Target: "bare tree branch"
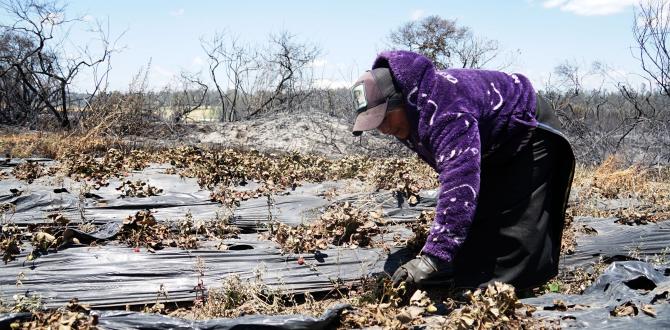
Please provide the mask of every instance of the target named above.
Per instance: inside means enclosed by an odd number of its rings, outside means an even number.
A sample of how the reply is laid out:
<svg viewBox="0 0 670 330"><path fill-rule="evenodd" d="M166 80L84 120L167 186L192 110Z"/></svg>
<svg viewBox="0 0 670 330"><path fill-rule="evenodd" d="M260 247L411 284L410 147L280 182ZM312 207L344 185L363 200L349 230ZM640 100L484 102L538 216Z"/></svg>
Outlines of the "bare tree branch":
<svg viewBox="0 0 670 330"><path fill-rule="evenodd" d="M497 41L474 36L473 32L467 27L458 26L456 21L442 18L434 14L417 21L412 21L404 24L389 34L387 39L390 47L404 49L421 53L433 61L438 69L444 69L449 67L472 68L482 68L490 65L492 61L500 55L500 49Z"/></svg>

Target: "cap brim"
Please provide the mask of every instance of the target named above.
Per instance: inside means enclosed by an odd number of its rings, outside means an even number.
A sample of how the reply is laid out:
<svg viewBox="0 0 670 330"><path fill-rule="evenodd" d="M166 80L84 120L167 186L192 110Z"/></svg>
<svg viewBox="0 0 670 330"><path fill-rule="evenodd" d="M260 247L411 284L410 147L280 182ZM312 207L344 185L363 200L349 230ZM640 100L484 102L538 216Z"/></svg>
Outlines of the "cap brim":
<svg viewBox="0 0 670 330"><path fill-rule="evenodd" d="M362 131L372 130L376 128L383 122L385 115L386 111L387 103L385 102L374 107L359 114L356 118L352 131L354 135L360 135Z"/></svg>

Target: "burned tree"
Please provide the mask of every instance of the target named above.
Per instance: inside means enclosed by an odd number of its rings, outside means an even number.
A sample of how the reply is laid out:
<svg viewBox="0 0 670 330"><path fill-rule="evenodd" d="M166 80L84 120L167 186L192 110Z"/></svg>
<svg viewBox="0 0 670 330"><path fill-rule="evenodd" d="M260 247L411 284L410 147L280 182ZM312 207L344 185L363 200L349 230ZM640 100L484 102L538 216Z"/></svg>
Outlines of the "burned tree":
<svg viewBox="0 0 670 330"><path fill-rule="evenodd" d="M456 21L442 18L434 14L417 21L412 21L404 24L388 35L389 46L402 49L418 52L432 60L440 70L449 67L474 68L481 68L487 66L500 54L498 42L484 38L478 37L467 27L458 26Z"/></svg>
<svg viewBox="0 0 670 330"><path fill-rule="evenodd" d="M227 38L220 32L210 39L201 39L201 45L208 58L209 75L214 84L219 99L221 110L221 121L233 121L266 113L293 109L300 106L313 93L313 79L310 65L321 52L317 46L304 42L297 41L295 36L286 31L276 35L271 35L265 47L241 44L236 38Z"/></svg>
<svg viewBox="0 0 670 330"><path fill-rule="evenodd" d="M83 69L95 67L108 60L111 52L106 34L100 29L94 31L100 34L99 56L93 56L86 46L74 49L66 47L64 40L68 38L67 31L81 19L67 19L62 5L55 1L29 0L30 1L9 0L0 2L0 8L12 22L8 24L0 24L0 83L4 87L0 97L0 117L6 123L35 126L42 115L49 113L60 127L67 129L71 127L70 115L72 102L70 94L71 84Z"/></svg>
<svg viewBox="0 0 670 330"><path fill-rule="evenodd" d="M670 33L670 17L668 13L670 10L670 4L666 1L652 0L645 3L642 3L634 15L633 32L635 40L634 52L641 65L642 69L646 72L651 80L654 81L664 95L670 96L670 54L668 46L668 37Z"/></svg>
<svg viewBox="0 0 670 330"><path fill-rule="evenodd" d="M207 96L208 86L204 83L202 81L198 75L182 72L179 77L177 89L171 93L172 99L171 105L172 111L172 116L171 121L176 124L182 122L189 114L198 109L203 105Z"/></svg>
<svg viewBox="0 0 670 330"><path fill-rule="evenodd" d="M314 89L312 71L310 66L321 52L317 46L296 40L296 36L286 31L277 34L270 36L268 48L261 53L262 63L262 72L257 77L258 86L261 87L257 94L261 98L258 98L255 106L250 107L249 118L265 111L292 111L313 94Z"/></svg>
<svg viewBox="0 0 670 330"><path fill-rule="evenodd" d="M255 57L254 50L248 46L242 45L234 38L227 40L224 33L217 33L210 39L201 39L201 46L207 57L209 75L213 83L217 93L221 110L220 121L233 121L239 118L238 111L238 102L245 92L243 84L247 80L250 73L256 69L254 61ZM225 81L221 79L219 72L222 71L225 77ZM221 85L225 82L225 86Z"/></svg>

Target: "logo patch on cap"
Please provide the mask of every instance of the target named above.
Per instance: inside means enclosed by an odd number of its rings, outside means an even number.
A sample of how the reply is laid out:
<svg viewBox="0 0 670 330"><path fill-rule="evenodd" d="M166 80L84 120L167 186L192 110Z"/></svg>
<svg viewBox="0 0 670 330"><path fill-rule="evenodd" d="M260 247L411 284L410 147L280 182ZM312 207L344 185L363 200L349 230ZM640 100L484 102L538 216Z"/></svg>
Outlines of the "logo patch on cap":
<svg viewBox="0 0 670 330"><path fill-rule="evenodd" d="M357 112L360 112L366 108L368 104L365 91L365 86L362 82L352 88L352 91L355 108Z"/></svg>

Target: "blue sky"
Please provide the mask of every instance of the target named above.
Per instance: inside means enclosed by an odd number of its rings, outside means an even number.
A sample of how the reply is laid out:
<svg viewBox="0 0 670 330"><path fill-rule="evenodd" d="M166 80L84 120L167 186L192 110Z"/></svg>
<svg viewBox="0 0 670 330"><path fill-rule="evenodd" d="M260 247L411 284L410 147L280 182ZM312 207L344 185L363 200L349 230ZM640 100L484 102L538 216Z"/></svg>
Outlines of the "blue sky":
<svg viewBox="0 0 670 330"><path fill-rule="evenodd" d="M639 65L631 53L634 0L558 0L384 1L294 1L134 0L97 1L85 0L71 0L67 10L68 16L85 16L87 20L109 20L112 36L124 33L117 45L122 50L113 57L111 80L112 89L125 89L133 74L152 58L150 85L157 88L171 81L173 75L185 70L196 72L204 69L204 54L200 46L200 38L211 36L216 32L224 30L247 42L262 42L270 33L286 30L295 34L301 39L318 44L324 52L317 63L320 78L334 85L345 85L354 79L371 64L377 52L385 47L384 40L390 31L411 20L434 14L457 21L461 25L470 27L477 35L498 41L505 51L518 51L514 65L505 70L523 73L541 88L557 65L567 60L588 67L592 61L601 61L609 66L613 74L636 81L635 74L640 72ZM84 43L87 37L83 33L72 32L75 43Z"/></svg>

